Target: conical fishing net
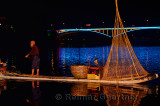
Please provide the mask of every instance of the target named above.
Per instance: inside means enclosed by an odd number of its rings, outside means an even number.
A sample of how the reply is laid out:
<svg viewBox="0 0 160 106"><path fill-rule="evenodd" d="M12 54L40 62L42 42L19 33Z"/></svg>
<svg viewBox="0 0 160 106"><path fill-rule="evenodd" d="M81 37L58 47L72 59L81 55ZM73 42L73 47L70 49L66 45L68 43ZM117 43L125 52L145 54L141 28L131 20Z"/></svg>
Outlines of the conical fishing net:
<svg viewBox="0 0 160 106"><path fill-rule="evenodd" d="M114 28L115 28L112 32L112 38L113 36L112 43L110 53L108 57L108 59L105 66L104 65L104 69L103 78L101 79L108 80L114 80L129 79L139 78L144 76L148 74L146 70L143 68L138 59L133 49L126 32L127 30L126 28L125 30L121 19L120 16L118 8L118 4L117 0L115 0L116 6L116 14ZM122 28L120 29L115 29L117 28Z"/></svg>

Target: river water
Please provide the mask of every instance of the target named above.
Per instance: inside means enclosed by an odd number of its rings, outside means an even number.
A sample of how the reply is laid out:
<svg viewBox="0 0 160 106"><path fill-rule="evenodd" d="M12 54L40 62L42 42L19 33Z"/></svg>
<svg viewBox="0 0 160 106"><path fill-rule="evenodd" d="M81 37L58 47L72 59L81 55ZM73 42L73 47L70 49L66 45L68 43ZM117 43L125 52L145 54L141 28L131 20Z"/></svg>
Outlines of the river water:
<svg viewBox="0 0 160 106"><path fill-rule="evenodd" d="M159 79L145 83L141 84L131 85L104 85L96 83L73 83L51 82L28 81L12 80L5 80L1 79L0 84L0 104L3 106L47 106L70 105L106 105L115 106L146 105L160 105L160 81ZM110 51L110 46L103 46L101 47L60 47L55 50L49 48L49 53L48 59L53 67L54 69L55 59L55 51L57 51L56 56L58 70L62 76L72 76L70 69L70 65L81 64L86 65L90 63L92 65L94 64L93 61L95 58L99 58L99 63L104 66ZM134 50L143 67L150 73L159 73L160 65L160 47L133 47Z"/></svg>
<svg viewBox="0 0 160 106"><path fill-rule="evenodd" d="M99 64L104 66L107 60L110 50L111 46L104 46L100 47L91 47L73 48L61 47L60 46L58 55L59 57L59 68L61 68L62 74L69 76L71 76L70 70L70 66L73 65L81 64L82 65L87 65L89 64L94 65L94 59L97 58L99 59ZM159 73L160 67L160 47L141 47L137 46L139 47L133 47L134 51L143 67L149 72L154 73Z"/></svg>

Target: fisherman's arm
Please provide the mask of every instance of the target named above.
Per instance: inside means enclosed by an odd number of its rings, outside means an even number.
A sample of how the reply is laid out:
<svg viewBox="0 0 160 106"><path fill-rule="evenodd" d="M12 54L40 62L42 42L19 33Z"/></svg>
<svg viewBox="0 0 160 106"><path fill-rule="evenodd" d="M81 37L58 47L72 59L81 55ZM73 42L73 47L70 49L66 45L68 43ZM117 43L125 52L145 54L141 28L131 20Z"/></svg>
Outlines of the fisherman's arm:
<svg viewBox="0 0 160 106"><path fill-rule="evenodd" d="M25 58L28 58L30 55L30 53L26 55Z"/></svg>
<svg viewBox="0 0 160 106"><path fill-rule="evenodd" d="M32 48L31 52L26 55L25 58L27 58L34 53L34 48Z"/></svg>

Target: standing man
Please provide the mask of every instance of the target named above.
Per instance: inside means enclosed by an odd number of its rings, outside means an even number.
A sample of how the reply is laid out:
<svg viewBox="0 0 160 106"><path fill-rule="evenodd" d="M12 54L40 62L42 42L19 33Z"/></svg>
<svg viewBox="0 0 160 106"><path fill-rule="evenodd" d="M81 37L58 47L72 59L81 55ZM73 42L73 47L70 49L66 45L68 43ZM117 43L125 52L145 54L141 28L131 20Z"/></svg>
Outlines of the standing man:
<svg viewBox="0 0 160 106"><path fill-rule="evenodd" d="M35 43L36 42L32 40L30 43L30 45L32 49L30 53L25 56L25 58L28 58L31 54L32 58L32 77L34 74L34 70L37 70L37 76L39 76L39 69L40 61L39 54L39 50Z"/></svg>

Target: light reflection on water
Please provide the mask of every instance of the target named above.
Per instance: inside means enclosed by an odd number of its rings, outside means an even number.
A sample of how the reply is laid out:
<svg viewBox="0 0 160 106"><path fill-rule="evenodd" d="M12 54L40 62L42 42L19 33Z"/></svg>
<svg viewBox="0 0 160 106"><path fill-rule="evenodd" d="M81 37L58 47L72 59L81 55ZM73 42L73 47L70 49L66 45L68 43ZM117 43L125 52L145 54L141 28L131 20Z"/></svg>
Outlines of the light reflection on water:
<svg viewBox="0 0 160 106"><path fill-rule="evenodd" d="M107 60L108 55L110 51L111 46L104 46L102 47L91 47L83 48L60 48L59 51L59 61L60 65L59 66L65 73L67 75L65 71L66 68L67 66L68 70L66 70L66 71L70 71L70 66L73 65L81 64L82 65L88 65L90 63L91 65L95 65L94 64L93 60L96 58L99 58L99 64L104 66ZM160 47L133 47L134 50L140 62L145 69L149 72L154 72L159 73L160 65ZM69 73L71 72L68 72Z"/></svg>
<svg viewBox="0 0 160 106"><path fill-rule="evenodd" d="M123 86L117 85L105 85L97 83L65 83L45 82L34 81L30 82L24 82L16 81L18 82L8 81L1 81L0 86L0 98L1 103L4 103L7 99L6 106L11 104L22 105L30 105L34 106L45 105L58 105L62 104L75 105L89 104L98 105L107 105L105 104L112 106L116 105L117 106L127 106L134 105L136 106L140 104L146 104L144 103L149 101L142 101L143 98L147 98L148 95L155 95L155 96L151 98L158 100L157 96L159 95L158 92L158 87L152 88L146 85L139 85L141 84Z"/></svg>

